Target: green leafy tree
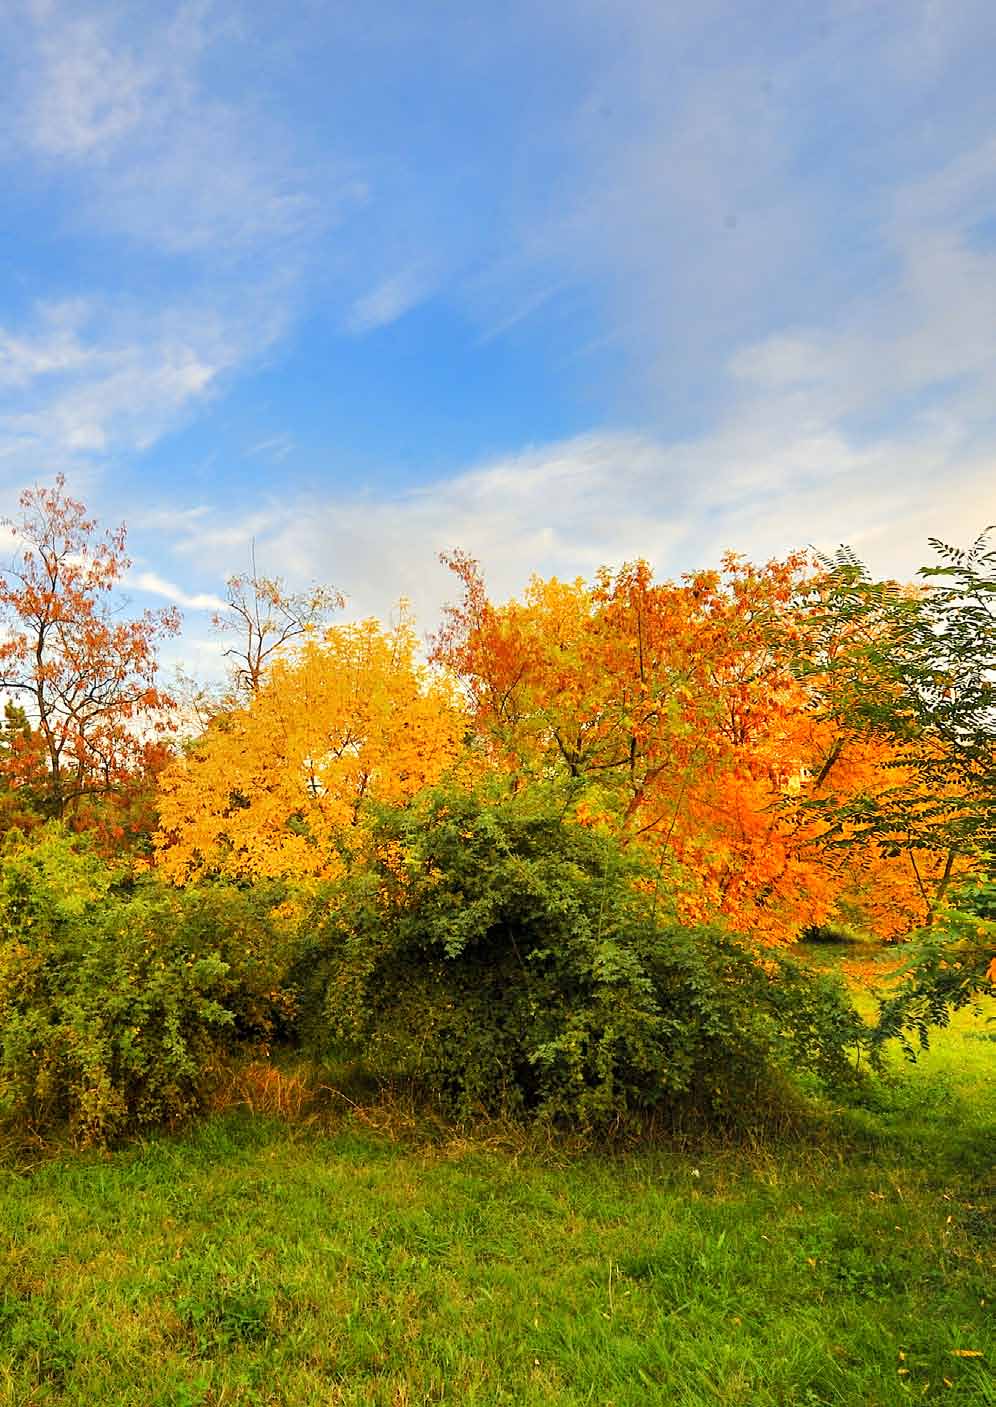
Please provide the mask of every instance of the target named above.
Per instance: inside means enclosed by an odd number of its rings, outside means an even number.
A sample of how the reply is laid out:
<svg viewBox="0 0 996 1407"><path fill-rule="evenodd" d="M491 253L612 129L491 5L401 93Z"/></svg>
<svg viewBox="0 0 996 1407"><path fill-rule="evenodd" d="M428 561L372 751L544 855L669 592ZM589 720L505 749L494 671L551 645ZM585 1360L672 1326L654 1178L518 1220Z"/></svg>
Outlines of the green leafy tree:
<svg viewBox="0 0 996 1407"><path fill-rule="evenodd" d="M875 582L854 554L842 549L828 565L822 594L810 610L815 629L806 666L817 685L816 705L834 716L843 734L876 735L894 744L881 788L843 801L830 794L808 803L823 810L830 843L853 844L855 837L872 840L887 852L907 848L917 872L917 852L943 857L938 884L930 895L922 886L927 918L893 993L882 1005L875 1035L877 1046L896 1036L908 1054L928 1043L930 1026L946 1024L952 1012L996 995L996 551L988 528L967 550L929 539L939 561L920 570L921 590L902 589L894 582Z"/></svg>
<svg viewBox="0 0 996 1407"><path fill-rule="evenodd" d="M876 736L891 744L880 788L842 799L830 788L805 803L825 815L828 843L848 844L871 839L887 852L909 851L915 865L917 852L943 856L939 883L932 895L924 894L928 927L958 871L990 872L996 844L996 552L987 529L968 550L929 540L940 561L921 569L918 590L872 579L863 564L845 548L825 563L827 570L817 593L806 603L809 629L802 672L812 681L815 707L838 725L843 747L848 736Z"/></svg>
<svg viewBox="0 0 996 1407"><path fill-rule="evenodd" d="M220 1064L239 1040L264 1041L291 1013L281 982L289 960L269 911L278 895L261 886L251 891L221 884L177 890L149 875L137 880L99 857L89 837L69 834L62 825L50 823L28 837L11 830L0 844L0 1113L17 1126L43 1129L67 1125L81 1144L103 1144L142 1127L173 1121L200 1107Z"/></svg>

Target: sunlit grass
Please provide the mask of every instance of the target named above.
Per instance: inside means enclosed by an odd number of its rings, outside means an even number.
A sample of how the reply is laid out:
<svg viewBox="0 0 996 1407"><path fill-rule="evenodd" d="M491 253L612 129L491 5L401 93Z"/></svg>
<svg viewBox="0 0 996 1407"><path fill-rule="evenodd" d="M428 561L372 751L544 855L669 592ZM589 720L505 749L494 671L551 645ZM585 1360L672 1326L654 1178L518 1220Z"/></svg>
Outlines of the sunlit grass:
<svg viewBox="0 0 996 1407"><path fill-rule="evenodd" d="M107 1155L44 1156L0 1178L0 1402L219 1407L223 1404L592 1404L621 1407L650 1403L886 1407L911 1401L993 1405L993 1081L996 1047L981 1022L965 1014L894 1084L882 1083L861 1108L840 1110L810 1136L775 1146L712 1143L599 1155L482 1136L392 1137L366 1125L361 1115L308 1123L295 1096L283 1119L240 1108L216 1115L178 1137L159 1137ZM282 1110L288 1087L263 1092Z"/></svg>

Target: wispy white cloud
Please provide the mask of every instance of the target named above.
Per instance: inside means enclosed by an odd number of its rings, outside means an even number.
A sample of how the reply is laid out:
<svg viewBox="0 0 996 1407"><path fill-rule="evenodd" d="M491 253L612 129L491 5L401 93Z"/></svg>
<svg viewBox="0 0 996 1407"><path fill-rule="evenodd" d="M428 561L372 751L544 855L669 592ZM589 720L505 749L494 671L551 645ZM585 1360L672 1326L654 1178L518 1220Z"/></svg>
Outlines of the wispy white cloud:
<svg viewBox="0 0 996 1407"><path fill-rule="evenodd" d="M12 561L19 551L22 545L20 537L16 530L6 523L0 521L0 562Z"/></svg>
<svg viewBox="0 0 996 1407"><path fill-rule="evenodd" d="M691 7L663 6L655 0L619 0L611 9L577 0L549 6L581 71L573 108L563 107L542 130L535 160L548 159L550 176L540 192L529 182L501 186L501 253L460 283L460 296L487 332L498 335L517 326L517 311L542 309L544 288L562 289L590 310L596 332L586 345L611 355L621 405L664 430L677 418L721 412L735 393L722 372L732 350L797 323L831 331L868 297L899 295L893 282L897 262L914 267L908 239L925 212L911 179L949 163L947 181L978 189L991 172L996 115L990 92L962 92L967 58L996 41L992 6L977 0L958 6L888 0L878 5L831 0L798 12L776 7L754 13L722 0ZM961 228L961 216L948 201L942 223ZM920 266L927 281L935 275L924 244ZM899 184L912 208L902 208L894 198ZM960 171L955 159L978 143ZM942 190L929 176L932 200Z"/></svg>
<svg viewBox="0 0 996 1407"><path fill-rule="evenodd" d="M138 530L157 537L168 540L196 530L203 521L210 518L212 511L209 505L204 503L191 506L181 506L170 504L154 506L146 502L131 518L132 526Z"/></svg>
<svg viewBox="0 0 996 1407"><path fill-rule="evenodd" d="M36 55L41 81L32 87L25 103L23 120L26 134L38 153L60 158L81 158L113 148L142 122L159 86L153 66L108 43L96 18L59 16L53 25L53 6L32 6L38 28Z"/></svg>
<svg viewBox="0 0 996 1407"><path fill-rule="evenodd" d="M180 684L179 693L182 700L191 679L198 686L219 683L226 675L226 661L224 655L228 642L216 636L206 636L185 629L183 635L163 641L159 650L161 675L170 691L170 678ZM191 719L191 731L200 731L195 719Z"/></svg>
<svg viewBox="0 0 996 1407"><path fill-rule="evenodd" d="M600 383L589 424L642 425L641 433L603 429L467 466L407 494L302 488L283 470L281 500L233 511L230 481L209 506L199 477L196 508L165 508L143 531L169 533L205 572L240 569L253 536L265 569L334 581L352 593L357 610L384 610L398 593L413 597L430 623L447 586L434 553L456 543L480 554L499 593L517 590L532 569L570 574L645 553L667 572L714 559L725 545L757 554L848 540L867 550L878 570L913 571L929 531L964 539L991 517L996 439L996 249L996 121L990 88L963 105L939 101L993 23L990 2L828 0L807 13L779 9L763 26L728 0L681 8L654 0L557 0L543 8L515 2L498 20L484 7L466 7L432 32L407 7L385 5L373 19L313 6L287 43L308 46L319 10L330 56L337 24L363 29L375 94L415 71L414 44L453 84L434 119L392 129L389 98L336 124L359 92L348 84L342 110L321 107L326 155L316 163L302 116L271 74L266 108L230 81L252 57L228 0L153 6L38 0L18 7L24 43L13 73L1 153L64 191L75 223L108 236L124 258L139 250L131 281L0 318L0 458L13 474L142 450L182 423L285 337L301 307L354 336L389 326L428 298L457 303L480 344L585 303L585 338L558 344L558 365L586 344L588 365L618 378L620 412ZM567 82L481 87L482 74L526 75L542 46L562 59ZM251 430L246 453L283 465L293 441ZM319 279L315 243L360 209L365 223L344 250L326 238ZM439 144L454 109L469 120L460 144ZM344 126L356 155L332 150ZM383 150L392 130L403 155Z"/></svg>
<svg viewBox="0 0 996 1407"><path fill-rule="evenodd" d="M606 430L490 460L402 495L314 494L271 505L248 521L199 521L185 537L185 552L201 561L256 538L261 560L294 578L332 579L349 592L355 610L384 613L396 595L414 599L426 623L434 622L447 585L435 555L456 544L480 556L499 595L517 591L533 570L570 576L641 555L669 573L716 561L726 547L763 557L811 545L829 551L845 541L866 554L877 572L909 577L927 557L929 535L965 542L996 517L996 363L991 332L996 323L996 245L972 244L971 229L996 215L996 167L988 141L893 190L881 216L882 236L894 258L893 277L827 326L786 328L731 348L727 369L733 394L711 430L683 439Z"/></svg>
<svg viewBox="0 0 996 1407"><path fill-rule="evenodd" d="M479 345L485 345L503 336L541 310L567 286L567 281L563 278L543 282L535 289L523 291L521 296L510 309L506 306L501 311L494 309L488 312L487 286L494 283L492 279L484 279L483 306L478 303L478 314L483 324L483 329L479 337ZM473 288L471 284L471 297L473 298Z"/></svg>
<svg viewBox="0 0 996 1407"><path fill-rule="evenodd" d="M526 451L481 466L403 496L313 495L271 505L241 522L228 517L198 522L176 544L189 563L238 566L250 537L266 570L285 574L291 581L331 580L348 591L351 613L385 615L401 595L413 600L421 623L431 628L452 589L437 553L458 545L480 558L496 596L518 593L534 571L570 578L643 555L667 575L717 562L724 549L742 550L760 559L811 546L830 551L845 541L865 553L875 571L909 578L929 555L926 538L933 534L964 543L996 516L996 489L991 454L952 444L946 434L896 434L862 446L829 427L793 427L790 405L783 406L784 418L742 413L719 431L698 441L671 445L625 433L600 433Z"/></svg>
<svg viewBox="0 0 996 1407"><path fill-rule="evenodd" d="M250 456L266 458L276 463L281 463L293 452L296 444L294 437L287 432L268 437L250 446L247 452Z"/></svg>
<svg viewBox="0 0 996 1407"><path fill-rule="evenodd" d="M751 401L791 399L798 415L831 423L900 420L932 437L945 431L952 440L992 431L996 399L996 366L992 330L996 322L996 246L974 245L972 229L996 217L996 135L925 177L896 190L883 223L883 236L894 255L896 272L888 285L845 310L832 326L779 331L736 352L730 368Z"/></svg>
<svg viewBox="0 0 996 1407"><path fill-rule="evenodd" d="M225 102L201 82L199 70L219 41L237 48L238 27L215 6L190 0L154 11L116 5L83 8L58 1L29 7L31 19L21 57L18 85L21 100L14 130L24 149L61 171L86 173L80 212L94 225L171 253L210 255L227 260L326 226L337 210L365 197L362 185L351 172L309 170L298 161L286 132L250 100Z"/></svg>
<svg viewBox="0 0 996 1407"><path fill-rule="evenodd" d="M29 385L37 378L78 370L92 360L93 352L80 341L80 329L91 313L83 299L52 304L44 304L38 308L34 326L30 331L19 333L0 327L0 388L21 388Z"/></svg>
<svg viewBox="0 0 996 1407"><path fill-rule="evenodd" d="M253 368L293 323L300 305L302 281L317 240L366 195L355 173L328 162L308 166L280 122L244 94L237 100L220 97L204 74L219 44L237 48L240 33L228 1L190 0L154 7L44 0L15 0L7 56L12 80L5 102L0 158L13 174L39 176L71 211L70 238L109 236L121 260L97 261L79 297L30 305L10 304L0 329L0 456L12 476L21 464L42 472L149 448L218 392L222 379Z"/></svg>
<svg viewBox="0 0 996 1407"><path fill-rule="evenodd" d="M224 611L227 604L219 597L211 593L188 593L174 583L151 571L132 572L128 579L127 585L144 593L163 598L172 604L189 610L219 612Z"/></svg>
<svg viewBox="0 0 996 1407"><path fill-rule="evenodd" d="M20 468L46 473L83 459L144 450L183 420L195 405L216 393L222 377L263 354L282 330L281 316L264 298L261 306L249 295L241 308L177 306L160 309L79 299L68 305L42 305L29 311L17 327L0 327L0 453L12 474Z"/></svg>
<svg viewBox="0 0 996 1407"><path fill-rule="evenodd" d="M944 4L942 0L905 0L899 10L902 22L889 37L884 49L884 56L895 73L907 81L916 82L934 80L961 57L966 50L970 50L986 35L992 33L992 10L987 0L963 0L957 5ZM850 0L851 6L856 8L863 0Z"/></svg>
<svg viewBox="0 0 996 1407"><path fill-rule="evenodd" d="M431 286L424 275L415 270L409 269L395 274L379 283L354 302L349 312L346 322L347 329L354 334L364 334L388 325L396 321L422 302L431 290Z"/></svg>

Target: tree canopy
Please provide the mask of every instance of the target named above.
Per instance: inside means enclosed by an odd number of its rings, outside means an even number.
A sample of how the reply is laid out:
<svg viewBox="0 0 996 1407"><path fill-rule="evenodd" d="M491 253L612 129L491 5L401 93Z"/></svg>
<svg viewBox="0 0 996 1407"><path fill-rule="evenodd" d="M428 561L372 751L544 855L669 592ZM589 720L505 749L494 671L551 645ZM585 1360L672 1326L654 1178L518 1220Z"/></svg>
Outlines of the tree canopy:
<svg viewBox="0 0 996 1407"><path fill-rule="evenodd" d="M365 800L405 802L454 763L466 725L449 689L415 662L415 632L404 619L393 630L383 631L375 621L329 628L320 639L309 638L297 652L276 659L245 706L218 715L195 745L162 774L160 796L159 864L164 874L180 880L211 872L245 876L325 877L337 873Z"/></svg>
<svg viewBox="0 0 996 1407"><path fill-rule="evenodd" d="M38 764L30 784L40 793L45 814L60 817L76 809L84 798L120 794L150 761L171 702L158 685L157 641L179 631L179 613L170 608L127 618L116 598L129 565L124 527L101 535L82 503L67 495L61 475L53 488L34 487L21 494L19 516L2 520L17 542L17 555L0 577L0 618L5 632L0 644L0 687L22 707L33 744L30 755ZM22 767L30 751L25 741L7 752L7 762Z"/></svg>

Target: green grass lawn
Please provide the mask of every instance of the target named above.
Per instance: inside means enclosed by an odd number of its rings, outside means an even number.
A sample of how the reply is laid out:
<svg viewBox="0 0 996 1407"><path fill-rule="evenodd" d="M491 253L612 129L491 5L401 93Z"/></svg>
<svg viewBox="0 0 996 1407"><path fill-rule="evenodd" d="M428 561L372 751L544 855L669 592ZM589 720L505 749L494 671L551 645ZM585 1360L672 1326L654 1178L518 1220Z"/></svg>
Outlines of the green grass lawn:
<svg viewBox="0 0 996 1407"><path fill-rule="evenodd" d="M181 1136L153 1138L108 1155L66 1155L0 1173L0 1404L66 1403L172 1407L232 1404L616 1404L880 1405L921 1402L996 1405L992 1180L996 1046L983 1025L963 1015L919 1064L861 1109L842 1111L817 1135L774 1146L696 1146L574 1156L508 1139L390 1138L362 1121L288 1122L236 1110L210 1117Z"/></svg>

